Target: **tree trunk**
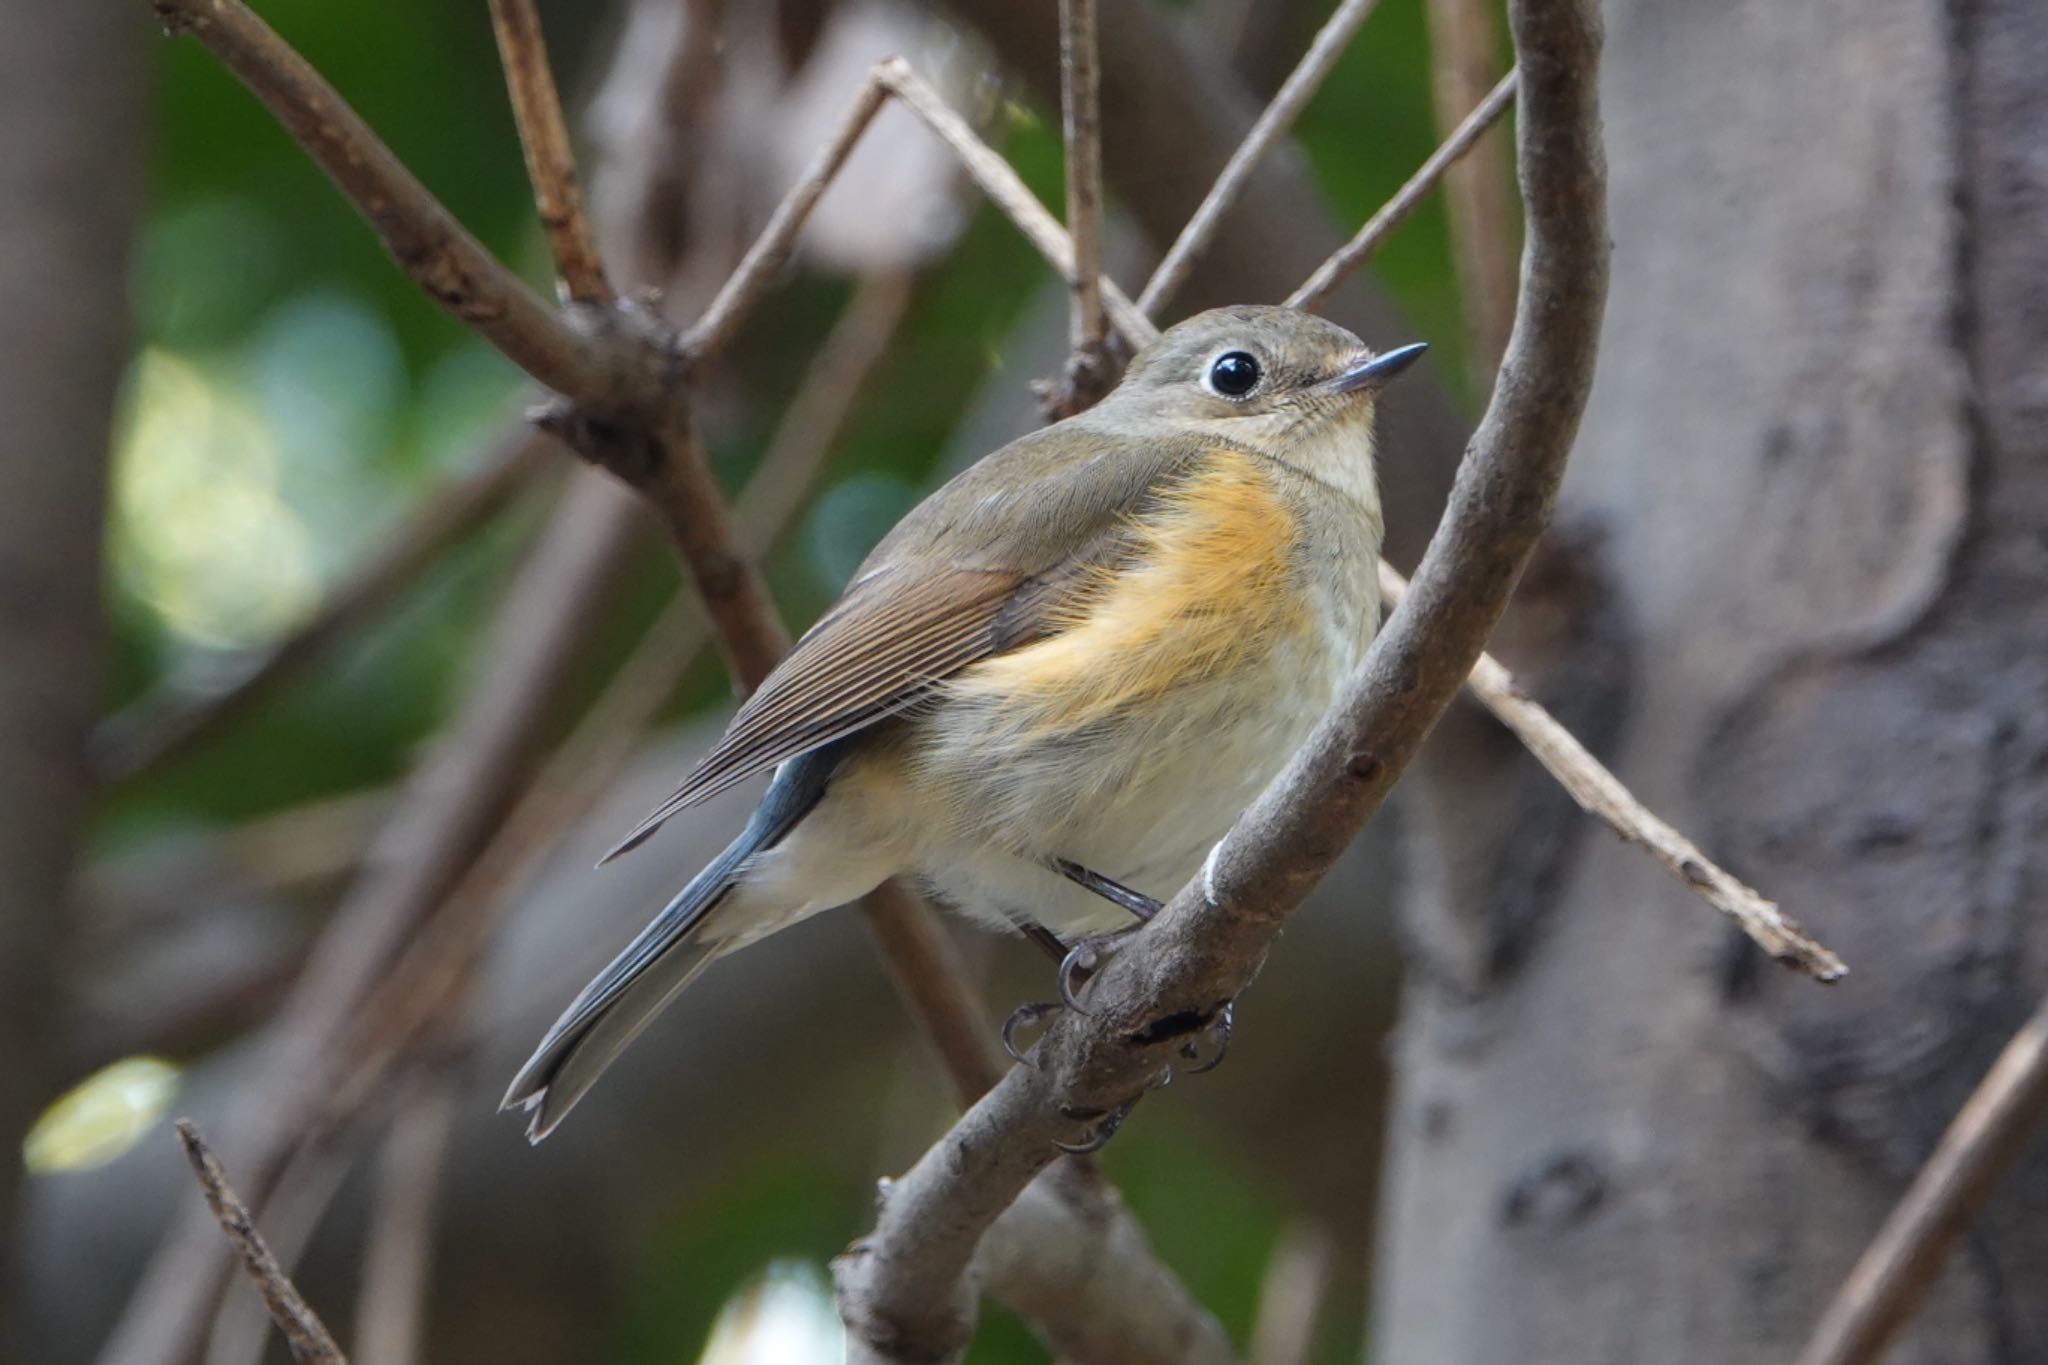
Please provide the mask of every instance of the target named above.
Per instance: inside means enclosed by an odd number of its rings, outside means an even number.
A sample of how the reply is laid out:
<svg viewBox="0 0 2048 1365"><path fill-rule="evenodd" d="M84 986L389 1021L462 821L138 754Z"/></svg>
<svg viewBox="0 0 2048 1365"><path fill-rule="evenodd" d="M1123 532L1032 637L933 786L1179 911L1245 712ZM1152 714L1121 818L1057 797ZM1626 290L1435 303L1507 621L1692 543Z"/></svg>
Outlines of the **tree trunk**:
<svg viewBox="0 0 2048 1365"><path fill-rule="evenodd" d="M99 567L109 410L126 349L126 258L142 174L140 34L131 14L110 5L0 2L0 248L0 447L0 738L0 1230L0 1356L12 1334L12 1249L23 1131L45 1098L57 936L88 798L83 745L94 712L102 620Z"/></svg>
<svg viewBox="0 0 2048 1365"><path fill-rule="evenodd" d="M1534 583L1536 638L1513 641L1549 692L1611 716L1611 753L1627 780L1848 958L1853 975L1827 990L1764 963L1638 853L1568 820L1511 745L1470 717L1455 717L1410 795L1417 866L1408 909L1416 960L1405 995L1374 1358L1410 1364L1786 1361L1997 1048L2048 986L2048 271L2048 7L2035 0L1686 4L1613 0L1605 86L1616 270L1598 383L1563 504L1571 552ZM1960 1245L1889 1360L1965 1365L2048 1358L2048 1148L2037 1143Z"/></svg>

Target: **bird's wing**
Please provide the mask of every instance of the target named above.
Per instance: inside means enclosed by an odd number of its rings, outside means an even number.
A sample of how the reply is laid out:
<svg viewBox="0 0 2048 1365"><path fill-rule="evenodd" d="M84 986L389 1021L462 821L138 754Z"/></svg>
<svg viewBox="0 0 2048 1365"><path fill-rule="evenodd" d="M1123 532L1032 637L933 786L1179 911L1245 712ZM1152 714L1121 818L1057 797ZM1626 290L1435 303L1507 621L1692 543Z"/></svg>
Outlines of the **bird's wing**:
<svg viewBox="0 0 2048 1365"><path fill-rule="evenodd" d="M870 559L848 590L741 707L723 737L670 796L605 857L607 861L642 842L673 815L779 763L852 734L915 704L936 683L984 658L1042 637L1066 616L1061 604L1093 579L1086 569L1118 554L1132 511L1186 465L1192 453L1166 445L1133 450L1113 441L1075 453L1070 442L1049 452L1029 437L975 466L912 512Z"/></svg>

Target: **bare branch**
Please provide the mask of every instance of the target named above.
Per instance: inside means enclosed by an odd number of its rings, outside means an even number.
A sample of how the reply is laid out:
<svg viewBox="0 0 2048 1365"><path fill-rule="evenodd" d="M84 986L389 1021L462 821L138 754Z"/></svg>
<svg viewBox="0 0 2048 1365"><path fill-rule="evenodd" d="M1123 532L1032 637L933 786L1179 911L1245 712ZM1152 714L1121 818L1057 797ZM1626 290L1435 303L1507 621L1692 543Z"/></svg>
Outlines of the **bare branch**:
<svg viewBox="0 0 2048 1365"><path fill-rule="evenodd" d="M939 136L958 158L972 180L1064 278L1074 277L1073 250L1066 233L1002 157L989 148L922 78L900 59L891 59L878 65L875 76ZM1136 347L1157 335L1147 319L1115 284L1105 278L1099 282L1110 323Z"/></svg>
<svg viewBox="0 0 2048 1365"><path fill-rule="evenodd" d="M1466 322L1468 370L1476 393L1483 395L1490 389L1512 325L1516 279L1516 207L1511 196L1511 171L1505 137L1487 137L1446 171L1445 192L1459 292ZM1427 6L1434 106L1439 137L1450 138L1467 114L1482 103L1500 65L1494 28L1497 8L1487 0L1430 0Z"/></svg>
<svg viewBox="0 0 2048 1365"><path fill-rule="evenodd" d="M277 643L254 653L228 685L196 695L172 684L163 685L100 723L91 750L100 782L114 786L134 782L212 740L276 693L280 686L372 618L384 606L531 483L552 458L549 439L520 424L496 435L475 467L461 471L429 491L319 602L307 619Z"/></svg>
<svg viewBox="0 0 2048 1365"><path fill-rule="evenodd" d="M1339 282L1364 263L1390 233L1403 222L1446 172L1506 110L1515 98L1518 71L1511 69L1461 124L1348 243L1329 258L1285 300L1288 306L1313 311Z"/></svg>
<svg viewBox="0 0 2048 1365"><path fill-rule="evenodd" d="M1100 72L1096 33L1096 0L1061 0L1062 123L1065 167L1067 231L1070 237L1073 267L1068 276L1072 295L1070 346L1076 353L1099 349L1105 335L1101 280L1103 269L1103 193L1100 138Z"/></svg>
<svg viewBox="0 0 2048 1365"><path fill-rule="evenodd" d="M2012 1038L1947 1129L1936 1148L1856 1264L1817 1325L1796 1365L1874 1365L1920 1302L1948 1251L2048 1114L2048 1000L2044 1002Z"/></svg>
<svg viewBox="0 0 2048 1365"><path fill-rule="evenodd" d="M695 362L718 353L788 260L808 216L881 107L889 92L878 67L859 88L841 123L778 206L758 238L684 339L683 349Z"/></svg>
<svg viewBox="0 0 2048 1365"><path fill-rule="evenodd" d="M585 214L561 104L553 80L542 30L533 0L490 0L490 13L540 220L546 234L560 284L568 299L583 303L604 303L613 297Z"/></svg>
<svg viewBox="0 0 2048 1365"><path fill-rule="evenodd" d="M240 1257L246 1271L260 1293L275 1323L284 1335L295 1360L304 1365L347 1365L344 1357L318 1317L297 1290L264 1241L249 1212L229 1184L221 1166L191 1121L180 1119L174 1128L219 1229Z"/></svg>
<svg viewBox="0 0 2048 1365"><path fill-rule="evenodd" d="M976 1256L974 1271L994 1297L1037 1327L1058 1358L1074 1365L1236 1365L1238 1358L1221 1326L1160 1262L1143 1231L1093 1165L1083 1159L1067 1157L1040 1174L990 1230Z"/></svg>
<svg viewBox="0 0 2048 1365"><path fill-rule="evenodd" d="M548 388L587 399L612 393L621 367L568 324L469 234L318 73L240 0L149 0L168 30L188 32L226 65L264 104L354 204L399 266L438 304Z"/></svg>
<svg viewBox="0 0 2048 1365"><path fill-rule="evenodd" d="M1386 795L1472 668L1546 519L1590 386L1606 283L1604 180L1597 111L1598 19L1592 0L1516 0L1512 23L1528 73L1519 155L1530 234L1510 362L1460 471L1448 509L1410 592L1310 740L1213 853L1203 873L1113 959L1090 988L1091 1014L1060 1014L1034 1052L1034 1065L1016 1067L888 1192L874 1236L839 1262L840 1306L849 1328L849 1361L957 1360L974 1314L973 1293L964 1273L982 1236L1064 1142L1083 1137L1091 1114L1112 1114L1138 1097L1185 1042L1247 984L1289 915Z"/></svg>
<svg viewBox="0 0 2048 1365"><path fill-rule="evenodd" d="M1466 685L1500 722L1512 731L1586 812L1599 819L1625 841L1641 846L1672 875L1726 915L1770 956L1822 982L1834 982L1848 973L1845 964L1769 900L1714 863L1694 843L1643 805L1610 770L1598 761L1566 728L1522 690L1508 670L1489 654L1481 654ZM1398 573L1383 562L1380 567L1381 594L1389 604L1399 604L1409 587Z"/></svg>
<svg viewBox="0 0 2048 1365"><path fill-rule="evenodd" d="M1318 32L1312 44L1226 163L1216 182L1155 269L1136 303L1148 317L1156 318L1184 282L1199 255L1207 248L1222 220L1272 146L1287 133L1379 0L1343 0Z"/></svg>

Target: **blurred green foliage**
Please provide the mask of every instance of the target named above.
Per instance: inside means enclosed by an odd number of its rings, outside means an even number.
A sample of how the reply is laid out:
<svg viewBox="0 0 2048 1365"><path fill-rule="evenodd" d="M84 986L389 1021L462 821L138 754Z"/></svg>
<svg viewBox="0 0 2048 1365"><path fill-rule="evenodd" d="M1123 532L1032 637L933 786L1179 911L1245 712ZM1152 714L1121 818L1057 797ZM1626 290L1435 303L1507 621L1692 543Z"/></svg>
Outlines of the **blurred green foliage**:
<svg viewBox="0 0 2048 1365"><path fill-rule="evenodd" d="M286 518L307 586L272 620L229 595L215 624L259 640L284 627L437 474L467 461L519 388L511 370L415 293L321 176L253 100L193 42L160 46L154 196L134 277L138 355L168 359L209 397L208 432L245 419L260 432L241 492ZM364 637L226 739L111 802L103 836L234 819L399 777L461 683L479 625L537 514L529 504L471 543ZM1050 278L1004 220L985 208L974 213L952 256L922 280L898 345L858 407L808 521L768 566L791 622L810 620L860 553L925 487L950 433L980 385L1028 382L1001 357L1024 302ZM538 277L541 255L483 5L376 0L264 0L263 9L487 244ZM684 1219L646 1257L644 1280L620 1319L617 1360L690 1360L727 1294L778 1256L825 1262L865 1220L868 1191L781 1154L733 1175L724 1198ZM200 676L220 662L223 642L182 634L165 573L266 574L284 586L275 555L217 519L230 491L213 465L198 469L198 497L149 494L162 449L125 450L109 604L117 632L116 704L173 675ZM1160 1105L1115 1144L1108 1165L1165 1255L1241 1341L1283 1210ZM1385 4L1302 120L1300 138L1339 218L1361 222L1433 146L1419 0ZM724 374L737 401L712 453L727 484L742 480L849 289L847 281L805 274L781 289L743 335ZM1376 267L1457 383L1461 337L1441 202L1433 197L1387 247ZM587 673L593 689L675 585L666 553L654 543ZM1060 203L1056 122L1041 115L1010 127L1005 149L1047 203ZM601 57L598 8L555 4L546 13L566 86ZM1045 1358L1019 1326L992 1309L973 1359L988 1365ZM1356 1312L1326 1335L1327 1360L1357 1358ZM709 663L681 705L699 705L726 689ZM1304 39L1327 5L1301 16Z"/></svg>

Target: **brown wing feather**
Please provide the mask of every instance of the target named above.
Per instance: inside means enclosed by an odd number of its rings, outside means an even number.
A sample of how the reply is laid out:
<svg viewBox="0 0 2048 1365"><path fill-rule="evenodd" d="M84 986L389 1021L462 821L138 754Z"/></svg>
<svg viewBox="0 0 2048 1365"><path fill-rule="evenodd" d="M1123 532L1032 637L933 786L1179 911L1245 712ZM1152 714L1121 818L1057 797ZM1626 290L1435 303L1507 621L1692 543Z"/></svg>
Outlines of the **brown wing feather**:
<svg viewBox="0 0 2048 1365"><path fill-rule="evenodd" d="M1153 496L1213 452L1205 442L1170 440L1140 443L1089 427L1084 416L1021 438L970 468L913 510L876 549L847 593L801 640L738 712L725 735L670 798L640 823L606 860L635 846L676 813L777 764L860 730L915 703L931 685L981 659L1039 639L1062 618L1061 605L1096 581L1087 566L1126 551L1130 518Z"/></svg>
<svg viewBox="0 0 2048 1365"><path fill-rule="evenodd" d="M670 796L606 856L606 862L642 842L671 816L779 763L854 732L914 703L929 686L998 648L996 619L1024 581L1018 573L942 567L928 570L886 569L861 582L806 634L736 714L723 737Z"/></svg>

